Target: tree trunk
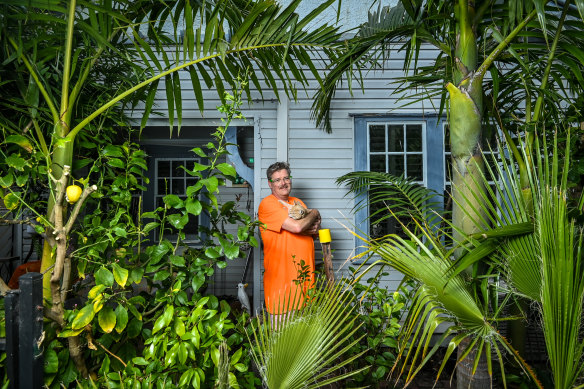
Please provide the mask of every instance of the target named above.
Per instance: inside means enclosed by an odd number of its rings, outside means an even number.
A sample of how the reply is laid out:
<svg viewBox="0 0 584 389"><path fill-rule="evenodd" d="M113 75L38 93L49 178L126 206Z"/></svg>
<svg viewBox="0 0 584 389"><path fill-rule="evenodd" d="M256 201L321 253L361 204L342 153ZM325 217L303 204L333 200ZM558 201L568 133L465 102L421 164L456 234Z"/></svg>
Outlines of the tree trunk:
<svg viewBox="0 0 584 389"><path fill-rule="evenodd" d="M477 389L492 389L492 378L489 374L485 355L482 352L480 358L476 371L474 375L472 373L476 355L476 350L473 350L461 361L457 364L457 389L466 389L470 388ZM469 338L465 338L459 345L458 350L458 358L459 360L466 350L471 341Z"/></svg>

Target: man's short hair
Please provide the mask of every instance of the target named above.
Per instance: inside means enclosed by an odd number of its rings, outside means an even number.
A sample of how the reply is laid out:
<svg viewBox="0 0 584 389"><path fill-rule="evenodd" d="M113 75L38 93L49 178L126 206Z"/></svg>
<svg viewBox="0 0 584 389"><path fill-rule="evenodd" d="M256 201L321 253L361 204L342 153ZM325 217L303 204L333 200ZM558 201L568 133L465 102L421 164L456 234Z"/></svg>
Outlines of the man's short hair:
<svg viewBox="0 0 584 389"><path fill-rule="evenodd" d="M288 162L276 162L274 163L268 167L267 172L267 176L268 180L271 180L271 176L272 176L274 172L284 169L286 169L289 176L291 173L290 166Z"/></svg>

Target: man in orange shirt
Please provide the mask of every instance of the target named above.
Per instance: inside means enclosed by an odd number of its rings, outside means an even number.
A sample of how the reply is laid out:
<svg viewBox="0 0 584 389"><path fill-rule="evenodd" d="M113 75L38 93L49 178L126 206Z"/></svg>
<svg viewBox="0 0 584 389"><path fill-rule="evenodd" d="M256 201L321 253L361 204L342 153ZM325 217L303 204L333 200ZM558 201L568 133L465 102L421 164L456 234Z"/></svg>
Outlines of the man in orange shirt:
<svg viewBox="0 0 584 389"><path fill-rule="evenodd" d="M258 212L258 218L264 225L260 228L262 240L264 245L264 288L265 304L269 313L273 315L285 314L287 310L287 300L297 298L301 299L307 285L299 285L298 280L301 261L307 266L309 283L313 282L315 265L314 256L314 237L320 226L320 213L315 209L310 210L304 218L296 220L288 216L288 208L279 202L280 200L293 205L295 200L306 206L300 199L290 196L292 185L292 179L289 164L285 162L276 162L269 167L267 171L268 183L272 193L261 201Z"/></svg>

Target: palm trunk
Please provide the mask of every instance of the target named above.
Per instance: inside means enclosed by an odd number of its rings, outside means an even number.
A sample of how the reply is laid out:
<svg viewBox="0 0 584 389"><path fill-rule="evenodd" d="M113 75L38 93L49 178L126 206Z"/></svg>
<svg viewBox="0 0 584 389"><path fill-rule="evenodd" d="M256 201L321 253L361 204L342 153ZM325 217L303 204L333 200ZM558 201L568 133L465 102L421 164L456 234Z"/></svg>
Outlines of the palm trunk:
<svg viewBox="0 0 584 389"><path fill-rule="evenodd" d="M453 233L454 242L463 242L468 235L477 232L481 227L484 216L480 211L479 198L475 194L484 193L484 181L481 176L484 170L484 162L482 156L482 95L482 75L476 76L478 54L476 36L471 22L475 13L473 1L459 0L457 10L457 38L454 58L456 66L453 80L456 84L448 83L446 87L450 96L450 111L449 119L452 166L452 191L453 205L452 218L455 229ZM474 376L482 379L473 379L472 368L475 356L472 351L468 356L457 364L457 388L486 388L491 386L491 380L485 364L479 364ZM458 249L454 257L459 258L463 253L463 249ZM464 351L464 347L459 347L459 354Z"/></svg>

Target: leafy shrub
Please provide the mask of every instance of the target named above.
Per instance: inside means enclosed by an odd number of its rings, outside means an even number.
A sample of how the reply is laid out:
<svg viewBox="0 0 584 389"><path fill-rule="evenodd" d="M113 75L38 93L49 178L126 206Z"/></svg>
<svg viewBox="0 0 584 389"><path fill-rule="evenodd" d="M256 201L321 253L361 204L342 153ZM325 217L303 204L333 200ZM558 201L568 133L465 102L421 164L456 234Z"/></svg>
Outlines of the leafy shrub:
<svg viewBox="0 0 584 389"><path fill-rule="evenodd" d="M249 352L243 328L248 317L245 313L237 319L226 302L204 295L206 283L217 267L224 268L229 260L240 257L244 248L258 246L252 233L257 225L247 214L238 211L236 202L219 203L217 195L228 179L235 180L236 174L234 167L220 161L226 155L225 130L233 118L243 118L238 110L240 102L238 95L226 95L226 104L219 109L227 115L223 125L212 134L214 141L208 143L206 149L196 148L192 151L209 162L184 167L185 172L196 179L196 183L187 189L187 199L170 194L163 198L164 206L142 215L136 214L136 196L143 188L146 155L134 144L127 142L122 145L107 144L100 149L100 157L93 163L85 185L94 171L99 180L99 191L93 196L94 204L76 231L75 247L70 246L80 280L72 286L77 295L65 310L65 324L62 330L47 329L45 381L49 387L67 386L75 382L78 386L137 387L157 387L212 386L223 372L230 387L254 387L258 382L249 369ZM81 378L62 340L76 335L84 339L84 356L90 375L87 379ZM190 217L196 217L204 212L209 216L210 225L199 229L200 243L194 248L185 243L185 228ZM160 238L157 242L149 242L147 236L154 229L158 229ZM231 234L226 231L225 225L237 225L237 234ZM166 231L172 231L173 240L166 238Z"/></svg>
<svg viewBox="0 0 584 389"><path fill-rule="evenodd" d="M407 309L411 298L411 294L408 282L404 283L396 292L390 292L387 287L380 286L381 277L389 275L382 267L376 275L367 279L365 283L355 282L356 272L355 268L349 268L354 277L346 281L354 284L350 290L356 295L354 299L357 309L353 310L358 316L356 324L362 323L362 328L366 335L360 342L353 346L346 357L360 353L365 352L363 356L357 359L350 365L349 369L356 370L367 367L367 369L351 377L350 381L346 382L346 387L355 386L359 387L366 386L375 387L385 380L393 367L396 360L397 344L396 340L401 329L400 322Z"/></svg>

